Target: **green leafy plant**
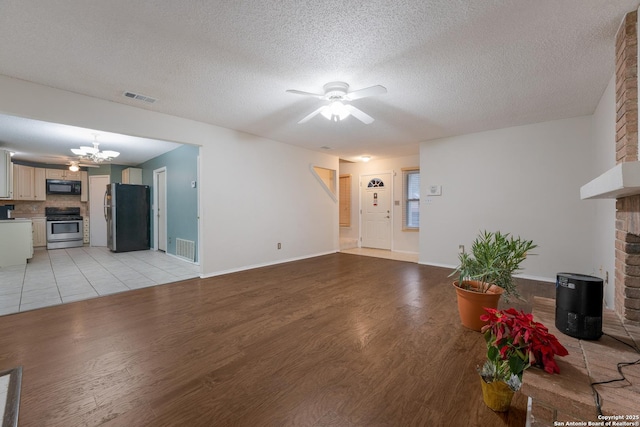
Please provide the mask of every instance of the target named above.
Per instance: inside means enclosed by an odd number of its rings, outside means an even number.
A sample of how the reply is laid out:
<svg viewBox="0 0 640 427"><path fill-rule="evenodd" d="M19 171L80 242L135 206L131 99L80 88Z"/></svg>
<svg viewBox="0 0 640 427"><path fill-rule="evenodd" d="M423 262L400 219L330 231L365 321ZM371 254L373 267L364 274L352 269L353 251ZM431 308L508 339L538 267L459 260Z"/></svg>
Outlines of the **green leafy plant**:
<svg viewBox="0 0 640 427"><path fill-rule="evenodd" d="M526 258L529 251L537 247L531 240L525 240L519 237L513 237L508 233L481 231L472 244L470 253L459 253L459 265L451 276L458 274L459 278L458 285L466 289L475 289L469 287L466 281L475 280L484 284L478 289L482 292L486 292L491 284L504 288L504 294L507 301L511 295L518 296L516 284L513 278L513 274L521 269L520 265Z"/></svg>
<svg viewBox="0 0 640 427"><path fill-rule="evenodd" d="M517 311L512 308L505 310L500 310L485 308L486 313L480 318L488 323L482 328L487 346L487 359L479 372L485 382L504 381L512 390L517 391L521 386L523 372L531 366L538 366L551 374L560 372L554 356L566 356L568 352L557 339L543 324L534 321L532 314Z"/></svg>

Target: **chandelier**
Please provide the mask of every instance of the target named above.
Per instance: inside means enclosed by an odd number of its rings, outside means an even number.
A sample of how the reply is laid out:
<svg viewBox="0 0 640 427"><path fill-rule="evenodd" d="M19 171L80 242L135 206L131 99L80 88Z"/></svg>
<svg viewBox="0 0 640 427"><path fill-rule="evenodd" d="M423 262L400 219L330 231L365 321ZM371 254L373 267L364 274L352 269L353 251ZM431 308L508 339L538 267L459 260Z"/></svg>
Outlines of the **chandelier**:
<svg viewBox="0 0 640 427"><path fill-rule="evenodd" d="M92 147L88 146L81 146L78 148L72 148L71 151L76 155L83 159L87 159L92 161L95 163L101 163L107 161L107 162L112 160L120 155L120 153L115 151L108 150L102 151L99 150L99 144L97 141L97 135L94 135L94 141Z"/></svg>

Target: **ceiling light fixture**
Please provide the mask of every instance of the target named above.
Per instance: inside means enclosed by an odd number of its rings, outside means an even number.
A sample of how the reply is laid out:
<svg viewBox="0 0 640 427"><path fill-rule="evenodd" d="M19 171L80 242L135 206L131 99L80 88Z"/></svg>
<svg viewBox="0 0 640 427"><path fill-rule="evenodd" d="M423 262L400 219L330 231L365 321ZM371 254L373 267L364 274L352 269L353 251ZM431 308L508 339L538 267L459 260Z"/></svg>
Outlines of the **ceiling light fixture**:
<svg viewBox="0 0 640 427"><path fill-rule="evenodd" d="M107 161L107 162L112 160L120 155L120 153L115 151L107 150L101 152L98 147L99 147L99 143L97 141L97 134L94 134L94 138L93 147L86 146L82 146L77 149L70 149L73 153L81 158L85 159L89 159L95 163L101 163Z"/></svg>
<svg viewBox="0 0 640 427"><path fill-rule="evenodd" d="M326 106L322 109L321 114L326 118L331 121L337 122L343 120L348 117L350 113L347 108L341 101L335 101L330 104Z"/></svg>
<svg viewBox="0 0 640 427"><path fill-rule="evenodd" d="M361 160L364 162L369 162L371 160L371 156L368 156L364 155L366 156L361 156Z"/></svg>
<svg viewBox="0 0 640 427"><path fill-rule="evenodd" d="M80 170L79 163L80 162L74 161L70 161L71 165L69 166L69 170L73 172L76 172Z"/></svg>

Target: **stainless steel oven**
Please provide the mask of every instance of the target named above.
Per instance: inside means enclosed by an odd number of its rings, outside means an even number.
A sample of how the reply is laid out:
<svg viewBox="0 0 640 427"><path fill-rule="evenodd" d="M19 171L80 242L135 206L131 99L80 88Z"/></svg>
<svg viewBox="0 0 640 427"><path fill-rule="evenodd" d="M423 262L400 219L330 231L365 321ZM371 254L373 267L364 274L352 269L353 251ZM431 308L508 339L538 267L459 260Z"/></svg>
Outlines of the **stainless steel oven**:
<svg viewBox="0 0 640 427"><path fill-rule="evenodd" d="M83 220L80 214L80 208L49 208L45 208L47 232L47 249L55 249L62 248L79 247L83 245Z"/></svg>

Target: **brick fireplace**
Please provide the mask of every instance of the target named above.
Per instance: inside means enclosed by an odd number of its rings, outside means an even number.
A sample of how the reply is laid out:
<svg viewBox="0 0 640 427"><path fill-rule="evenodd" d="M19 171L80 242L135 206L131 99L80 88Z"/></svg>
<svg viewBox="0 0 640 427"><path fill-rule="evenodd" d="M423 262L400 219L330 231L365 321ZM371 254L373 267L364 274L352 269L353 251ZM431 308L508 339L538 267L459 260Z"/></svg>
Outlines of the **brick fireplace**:
<svg viewBox="0 0 640 427"><path fill-rule="evenodd" d="M638 76L637 11L627 13L618 31L616 38L616 89L616 163L638 162ZM619 198L616 201L615 283L615 310L624 323L640 324L640 194Z"/></svg>

